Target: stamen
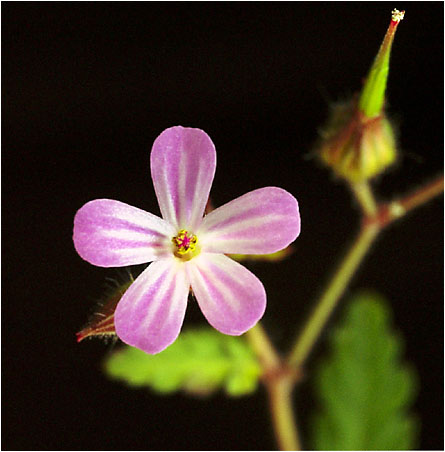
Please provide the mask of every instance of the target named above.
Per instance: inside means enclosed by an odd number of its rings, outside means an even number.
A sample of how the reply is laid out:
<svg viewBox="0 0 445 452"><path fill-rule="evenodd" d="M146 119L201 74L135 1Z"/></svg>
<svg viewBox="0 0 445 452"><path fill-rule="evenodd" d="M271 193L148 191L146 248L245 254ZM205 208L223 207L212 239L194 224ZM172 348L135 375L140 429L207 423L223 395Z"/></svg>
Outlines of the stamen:
<svg viewBox="0 0 445 452"><path fill-rule="evenodd" d="M186 230L183 229L178 232L178 235L172 238L172 242L176 247L175 254L180 257L190 252L196 251L195 250L197 242L197 238L194 234L190 233Z"/></svg>

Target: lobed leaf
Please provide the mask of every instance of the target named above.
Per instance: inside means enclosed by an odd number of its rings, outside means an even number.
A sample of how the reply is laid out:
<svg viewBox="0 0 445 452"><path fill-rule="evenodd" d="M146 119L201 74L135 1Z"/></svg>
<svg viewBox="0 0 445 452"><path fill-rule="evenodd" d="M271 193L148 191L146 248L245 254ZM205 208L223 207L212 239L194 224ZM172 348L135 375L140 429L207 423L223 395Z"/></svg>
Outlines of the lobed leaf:
<svg viewBox="0 0 445 452"><path fill-rule="evenodd" d="M390 309L386 301L380 296L370 293L362 293L351 300L340 326L335 329L330 338L330 354L319 365L314 377L315 391L319 407L311 421L311 447L317 450L405 450L414 448L418 431L418 423L409 410L416 393L416 378L413 369L402 362L403 343L401 337L395 332L391 323Z"/></svg>
<svg viewBox="0 0 445 452"><path fill-rule="evenodd" d="M169 393L180 390L197 395L207 395L223 387L228 395L239 396L251 393L256 390L260 373L260 366L246 341L241 337L236 337L224 335L211 328L202 328L183 332L174 343L161 353L154 355L149 355L138 349L127 346L112 354L105 362L105 370L109 377L125 382L130 387L149 387L153 390L160 393Z"/></svg>

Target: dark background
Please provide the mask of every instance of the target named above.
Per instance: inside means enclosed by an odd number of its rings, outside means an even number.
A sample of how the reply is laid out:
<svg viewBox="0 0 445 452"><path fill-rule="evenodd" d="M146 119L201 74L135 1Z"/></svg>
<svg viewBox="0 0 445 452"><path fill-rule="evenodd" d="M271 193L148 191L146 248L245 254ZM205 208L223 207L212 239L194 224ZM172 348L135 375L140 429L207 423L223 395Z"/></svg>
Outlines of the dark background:
<svg viewBox="0 0 445 452"><path fill-rule="evenodd" d="M155 213L159 213L149 173L149 153L154 139L166 128L177 124L204 129L218 148L218 165L211 198L218 206L252 189L270 185L282 186L299 199L303 230L291 258L280 264L258 263L248 266L262 279L269 296L264 323L278 347L285 351L311 308L314 300L358 228L358 211L345 187L309 156L319 129L326 119L329 102L345 98L359 88L381 42L394 7L408 10L395 38L389 82L389 111L399 124L401 157L397 165L375 184L380 198L401 194L443 172L443 3L191 3L2 3L2 172L3 230L2 341L3 449L275 449L263 388L254 396L233 400L221 394L202 400L180 395L161 398L145 390L132 391L104 377L99 366L111 347L93 339L76 345L75 333L83 326L103 288L105 276L116 276L115 270L92 267L76 254L71 239L73 215L86 201L103 197L120 200ZM406 357L417 369L421 386L415 409L422 421L420 449L443 449L443 201L440 197L385 231L348 290L372 286L390 299L394 310L394 322L406 339ZM304 431L313 402L308 382L295 395L300 420ZM205 323L196 306L190 305L184 324ZM321 340L308 364L308 373L325 349Z"/></svg>

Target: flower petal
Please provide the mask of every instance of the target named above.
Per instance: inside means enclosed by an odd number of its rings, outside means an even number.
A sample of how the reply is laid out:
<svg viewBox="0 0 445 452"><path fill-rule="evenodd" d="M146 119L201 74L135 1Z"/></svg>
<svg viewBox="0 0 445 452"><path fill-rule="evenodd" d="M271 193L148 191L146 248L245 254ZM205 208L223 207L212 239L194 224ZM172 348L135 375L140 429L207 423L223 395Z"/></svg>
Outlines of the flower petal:
<svg viewBox="0 0 445 452"><path fill-rule="evenodd" d="M202 254L189 262L187 268L193 292L204 315L212 326L222 333L232 335L240 335L255 325L264 313L266 305L266 293L261 281L252 273L243 266L223 254Z"/></svg>
<svg viewBox="0 0 445 452"><path fill-rule="evenodd" d="M114 315L116 333L123 342L136 347L148 353L153 354L160 352L173 342L179 334L184 318L190 286L184 266L172 257L151 263L129 288L119 302Z"/></svg>
<svg viewBox="0 0 445 452"><path fill-rule="evenodd" d="M151 172L155 190L163 218L178 229L189 229L193 232L201 223L216 168L216 153L214 145L208 135L203 130L178 126L164 130L154 143L151 154Z"/></svg>
<svg viewBox="0 0 445 452"><path fill-rule="evenodd" d="M145 263L161 258L171 252L171 238L175 234L175 229L161 218L139 209L118 201L102 199L89 202L79 209L75 216L73 237L75 248L81 257L94 265L105 267L117 267Z"/></svg>
<svg viewBox="0 0 445 452"><path fill-rule="evenodd" d="M200 230L196 232L204 252L218 253L265 254L275 252L284 248L296 239L300 232L300 218L297 200L291 194L284 190L276 187L268 187L252 191L212 211L204 218Z"/></svg>

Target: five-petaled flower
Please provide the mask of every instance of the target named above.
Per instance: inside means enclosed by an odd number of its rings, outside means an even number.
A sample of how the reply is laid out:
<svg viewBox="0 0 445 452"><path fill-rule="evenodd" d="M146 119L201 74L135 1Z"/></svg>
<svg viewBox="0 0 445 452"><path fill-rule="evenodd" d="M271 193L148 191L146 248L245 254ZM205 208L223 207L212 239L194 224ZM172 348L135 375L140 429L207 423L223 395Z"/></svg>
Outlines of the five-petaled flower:
<svg viewBox="0 0 445 452"><path fill-rule="evenodd" d="M266 302L265 290L259 279L244 267L227 256L231 253L254 254L272 253L287 247L300 233L300 219L297 200L281 188L268 187L252 191L214 210L203 217L216 167L216 152L210 137L203 130L179 127L168 128L155 140L151 154L151 175L163 218L115 200L99 199L87 203L75 214L73 239L75 247L81 257L92 264L103 267L118 267L152 262L128 289L118 303L114 317L116 333L121 340L152 354L162 351L176 339L183 323L190 287L204 315L213 327L225 334L240 335L255 325L264 313Z"/></svg>

